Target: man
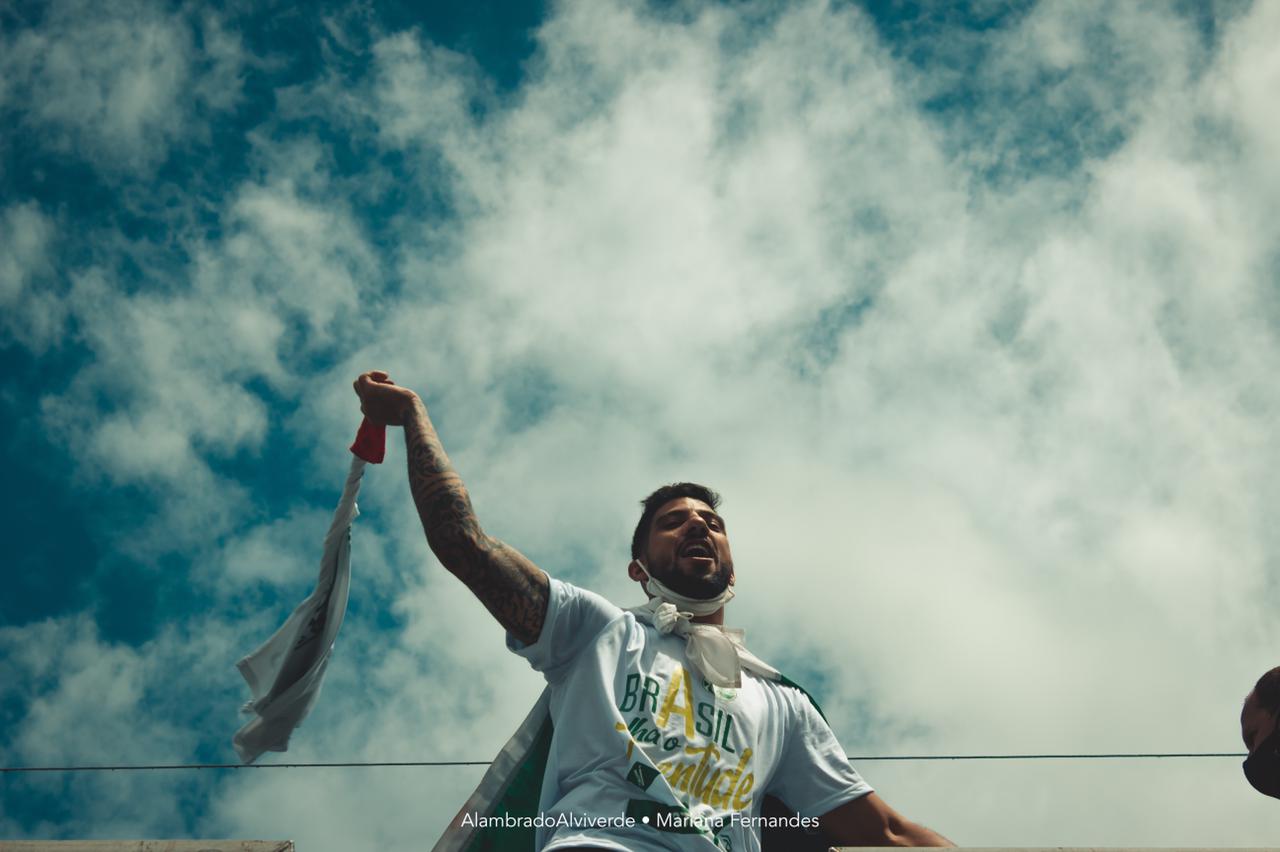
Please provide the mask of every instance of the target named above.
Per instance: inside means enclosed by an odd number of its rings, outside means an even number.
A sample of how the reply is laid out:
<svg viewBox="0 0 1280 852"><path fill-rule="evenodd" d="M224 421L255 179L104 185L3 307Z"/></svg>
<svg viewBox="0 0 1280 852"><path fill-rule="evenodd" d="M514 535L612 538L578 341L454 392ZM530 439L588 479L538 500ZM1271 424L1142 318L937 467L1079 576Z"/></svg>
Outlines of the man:
<svg viewBox="0 0 1280 852"><path fill-rule="evenodd" d="M772 793L805 818L816 818L829 841L842 845L951 845L944 837L905 819L881 800L851 767L822 716L805 694L744 648L740 632L723 630L724 604L732 596L736 578L724 521L716 512L717 495L702 486L685 483L658 490L648 500L633 539L628 574L648 592L649 604L624 612L597 595L553 579L516 550L482 532L460 477L452 468L419 396L377 371L362 374L354 384L364 415L374 422L404 427L410 486L429 545L444 566L466 584L507 631L508 646L545 675L554 730L541 779L540 810L559 824L537 830L536 847L551 850L606 849L630 851L759 849L759 818L764 795Z"/></svg>
<svg viewBox="0 0 1280 852"><path fill-rule="evenodd" d="M1280 729L1276 721L1280 714L1280 667L1276 667L1264 674L1246 698L1241 716L1242 737L1250 756L1244 761L1244 772L1251 785L1265 795L1280 798Z"/></svg>

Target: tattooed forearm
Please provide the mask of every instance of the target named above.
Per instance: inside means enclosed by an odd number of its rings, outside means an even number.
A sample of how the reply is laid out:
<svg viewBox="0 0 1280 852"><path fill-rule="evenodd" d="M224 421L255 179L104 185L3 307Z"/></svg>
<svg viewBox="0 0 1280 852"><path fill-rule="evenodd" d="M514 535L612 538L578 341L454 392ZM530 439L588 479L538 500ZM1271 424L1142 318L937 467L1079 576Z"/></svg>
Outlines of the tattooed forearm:
<svg viewBox="0 0 1280 852"><path fill-rule="evenodd" d="M421 402L404 422L410 488L430 547L445 567L467 585L502 625L523 642L532 644L539 636L548 605L549 583L546 574L516 550L484 533L474 513L467 490L451 464Z"/></svg>

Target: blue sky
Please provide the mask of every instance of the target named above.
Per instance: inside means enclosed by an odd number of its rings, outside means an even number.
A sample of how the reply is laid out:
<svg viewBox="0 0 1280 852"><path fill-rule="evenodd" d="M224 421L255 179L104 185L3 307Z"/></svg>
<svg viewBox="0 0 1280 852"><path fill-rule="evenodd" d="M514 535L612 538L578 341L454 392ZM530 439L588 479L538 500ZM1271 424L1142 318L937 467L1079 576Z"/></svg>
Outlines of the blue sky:
<svg viewBox="0 0 1280 852"><path fill-rule="evenodd" d="M722 490L743 582L732 613L765 657L808 676L848 751L856 753L1238 751L1238 704L1256 676L1277 662L1276 450L1280 148L1275 4L806 3L316 4L312 6L52 2L0 8L0 446L9 472L2 532L11 545L0 604L0 759L6 765L228 761L245 689L233 667L307 594L358 416L349 381L374 366L422 392L488 529L554 573L626 602L636 595L623 574L636 501L660 482L693 477ZM421 542L395 440L387 464L367 474L355 536L351 607L322 698L288 752L296 760L487 760L538 694L539 682ZM398 769L6 776L0 789L0 837L291 837L304 849L421 849L460 805L476 771ZM1263 845L1278 835L1280 816L1245 785L1235 761L869 765L859 767L893 805L968 845Z"/></svg>

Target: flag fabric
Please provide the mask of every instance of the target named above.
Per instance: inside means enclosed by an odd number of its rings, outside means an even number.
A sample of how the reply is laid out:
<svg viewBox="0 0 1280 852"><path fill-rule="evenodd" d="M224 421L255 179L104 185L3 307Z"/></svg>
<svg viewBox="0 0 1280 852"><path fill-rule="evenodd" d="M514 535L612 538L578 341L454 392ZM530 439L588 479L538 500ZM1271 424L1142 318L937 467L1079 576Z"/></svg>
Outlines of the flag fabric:
<svg viewBox="0 0 1280 852"><path fill-rule="evenodd" d="M528 824L510 828L478 827L469 823L468 816L492 816L503 814L520 817L532 817L537 814L546 762L548 758L553 730L550 715L550 690L545 688L532 710L492 762L481 781L433 848L431 852L534 852L536 830Z"/></svg>
<svg viewBox="0 0 1280 852"><path fill-rule="evenodd" d="M347 607L350 581L350 527L359 513L356 500L365 464L382 462L385 451L385 428L363 421L351 450L353 454L342 495L323 543L319 574L314 590L267 641L236 664L254 696L241 711L255 716L235 733L232 742L242 762L251 763L266 751L286 751L291 733L308 714L317 699L330 656Z"/></svg>

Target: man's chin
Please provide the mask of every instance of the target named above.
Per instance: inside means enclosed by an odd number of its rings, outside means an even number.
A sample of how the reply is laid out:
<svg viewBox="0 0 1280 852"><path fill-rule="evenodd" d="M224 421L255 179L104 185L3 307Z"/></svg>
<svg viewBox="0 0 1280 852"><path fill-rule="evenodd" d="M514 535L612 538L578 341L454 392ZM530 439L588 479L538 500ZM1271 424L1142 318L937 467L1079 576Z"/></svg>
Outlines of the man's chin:
<svg viewBox="0 0 1280 852"><path fill-rule="evenodd" d="M722 594L729 585L733 568L718 561L685 557L677 557L673 562L657 565L652 565L648 568L652 575L673 591L683 596L699 600L710 600Z"/></svg>
<svg viewBox="0 0 1280 852"><path fill-rule="evenodd" d="M693 578L685 576L674 577L669 581L664 581L672 590L687 597L699 600L708 600L718 597L729 587L728 574L724 573L711 578Z"/></svg>

